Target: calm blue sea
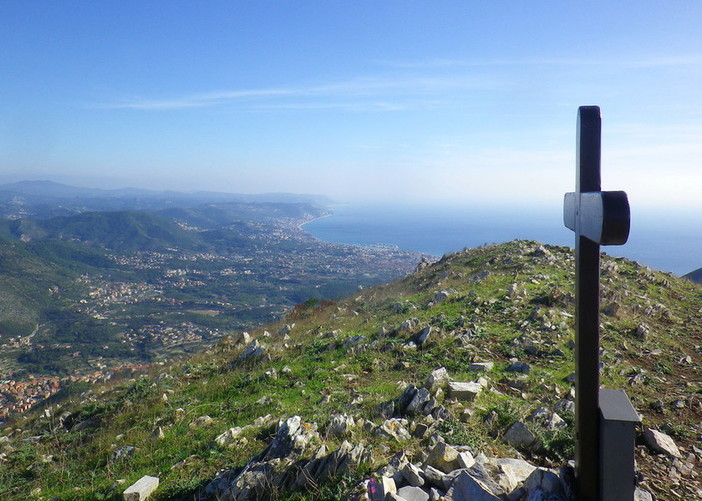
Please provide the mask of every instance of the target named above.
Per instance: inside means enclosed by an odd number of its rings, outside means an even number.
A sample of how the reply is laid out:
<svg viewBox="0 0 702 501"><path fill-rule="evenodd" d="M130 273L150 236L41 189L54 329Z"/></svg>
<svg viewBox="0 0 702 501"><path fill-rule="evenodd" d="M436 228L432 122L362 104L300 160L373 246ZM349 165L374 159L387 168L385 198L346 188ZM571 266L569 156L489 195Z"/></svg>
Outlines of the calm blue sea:
<svg viewBox="0 0 702 501"><path fill-rule="evenodd" d="M319 239L331 242L367 245L379 244L394 245L405 250L417 251L438 256L465 248L520 239L536 240L544 243L574 246L574 235L563 226L562 215L558 207L552 210L522 208L514 210L477 208L346 205L333 206L334 215L316 220L304 225L304 229ZM633 213L629 241L623 246L609 246L602 249L610 255L627 257L653 268L681 275L702 267L702 216L689 214L652 212L648 214Z"/></svg>

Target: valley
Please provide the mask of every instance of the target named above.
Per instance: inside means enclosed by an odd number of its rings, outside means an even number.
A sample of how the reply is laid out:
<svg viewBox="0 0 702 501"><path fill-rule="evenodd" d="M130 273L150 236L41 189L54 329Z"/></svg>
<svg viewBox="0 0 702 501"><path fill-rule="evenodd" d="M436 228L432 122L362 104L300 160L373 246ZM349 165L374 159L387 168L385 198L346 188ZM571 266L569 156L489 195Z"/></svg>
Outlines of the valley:
<svg viewBox="0 0 702 501"><path fill-rule="evenodd" d="M362 288L396 278L414 269L422 256L389 247L363 247L319 242L300 229L300 224L328 213L326 209L309 203L247 202L213 203L148 211L85 211L71 216L23 217L6 206L7 218L0 225L0 314L0 365L2 388L0 403L5 414L26 408L59 390L67 382L84 382L109 379L116 372L133 372L153 363L162 363L209 346L224 335L275 320L297 304L340 297Z"/></svg>

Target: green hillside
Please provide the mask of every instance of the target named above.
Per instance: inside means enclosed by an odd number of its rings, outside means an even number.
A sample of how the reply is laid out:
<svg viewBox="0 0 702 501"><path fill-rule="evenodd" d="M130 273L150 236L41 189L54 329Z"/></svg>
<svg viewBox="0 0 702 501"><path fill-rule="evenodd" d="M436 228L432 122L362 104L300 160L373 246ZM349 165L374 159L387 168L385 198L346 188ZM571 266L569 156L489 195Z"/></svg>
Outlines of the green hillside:
<svg viewBox="0 0 702 501"><path fill-rule="evenodd" d="M13 219L0 222L0 371L6 379L25 379L31 376L72 376L79 372L89 375L112 367L164 360L200 349L231 330L244 329L279 317L286 309L311 298L324 299L339 297L364 286L375 284L400 276L415 267L420 254L389 249L368 249L317 241L299 229L299 225L326 212L304 203L224 203L150 213L133 211L89 212L46 219ZM0 394L0 414L5 403L14 399Z"/></svg>
<svg viewBox="0 0 702 501"><path fill-rule="evenodd" d="M150 251L164 250L170 246L176 246L187 249L205 248L196 235L179 227L177 223L166 217L143 212L123 211L115 212L86 212L71 216L61 216L43 220L30 220L22 219L5 222L12 234L23 241L33 241L47 239L70 241L78 241L98 247L105 248L119 252Z"/></svg>
<svg viewBox="0 0 702 501"><path fill-rule="evenodd" d="M573 346L573 250L518 241L454 253L398 281L361 291L345 300L333 302L309 301L297 306L282 322L224 338L220 344L183 362L160 366L142 378L93 387L83 386L65 390L34 411L8 422L0 433L0 495L1 499L118 500L126 487L145 475L160 477L160 485L151 499L189 499L215 491L228 477L217 472L266 471L265 495L285 499L340 499L360 491L358 485L402 451L411 462L432 461L429 450L442 440L476 456L525 458L534 464L556 467L565 463L573 454L573 418L568 402L572 400ZM602 382L605 387L626 389L645 426L667 432L681 449L681 460L654 452L638 436L636 457L642 484L659 499L696 499L700 480L689 472L699 471L702 424L702 288L621 258L604 258L602 270ZM479 381L481 389L473 401L457 400L434 388L431 414L409 411L407 385L423 386L432 372L443 367L454 382ZM297 415L305 441L287 455L275 454L277 422ZM359 452L354 461L325 476L310 466L344 449L349 458L351 448ZM541 445L515 446L506 443L505 432L516 422L524 422ZM550 428L536 417L543 405L549 414L557 409L563 425ZM302 479L300 489L285 490L292 477ZM298 475L308 470L309 480Z"/></svg>

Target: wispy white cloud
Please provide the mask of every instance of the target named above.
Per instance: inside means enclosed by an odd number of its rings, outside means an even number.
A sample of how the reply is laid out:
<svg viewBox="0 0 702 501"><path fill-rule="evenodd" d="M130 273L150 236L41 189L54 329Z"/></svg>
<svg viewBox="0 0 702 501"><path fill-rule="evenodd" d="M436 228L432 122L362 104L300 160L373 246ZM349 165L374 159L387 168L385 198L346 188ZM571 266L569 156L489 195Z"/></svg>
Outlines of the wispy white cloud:
<svg viewBox="0 0 702 501"><path fill-rule="evenodd" d="M442 77L404 76L378 78L370 77L353 79L325 84L306 86L215 91L191 94L161 99L157 98L134 98L97 105L98 107L108 109L159 110L172 110L230 105L238 105L250 110L267 109L324 109L389 111L417 106L424 107L432 107L445 100L438 99L442 92L453 90L482 90L498 88L501 84L497 79L463 75ZM365 103L360 99L371 99Z"/></svg>

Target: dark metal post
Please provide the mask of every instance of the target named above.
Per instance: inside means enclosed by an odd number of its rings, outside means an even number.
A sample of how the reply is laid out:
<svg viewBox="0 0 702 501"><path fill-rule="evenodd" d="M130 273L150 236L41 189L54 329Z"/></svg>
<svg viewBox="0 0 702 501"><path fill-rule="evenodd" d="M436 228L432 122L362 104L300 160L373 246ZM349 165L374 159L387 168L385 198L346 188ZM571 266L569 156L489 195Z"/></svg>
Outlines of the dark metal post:
<svg viewBox="0 0 702 501"><path fill-rule="evenodd" d="M601 450L600 473L601 486L599 495L601 501L630 501L634 499L635 491L635 426L641 420L623 390L600 389L600 446Z"/></svg>
<svg viewBox="0 0 702 501"><path fill-rule="evenodd" d="M575 353L576 361L576 400L575 405L577 482L580 501L594 501L598 500L599 470L598 460L599 456L598 402L599 382L599 296L600 244L587 239L581 232L581 204L579 196L576 205L576 279L575 283L576 309L575 319L576 325ZM599 108L595 106L579 108L578 123L576 193L601 191L600 166L601 117Z"/></svg>
<svg viewBox="0 0 702 501"><path fill-rule="evenodd" d="M626 242L629 232L629 207L626 194L621 191L602 192L600 179L601 119L599 106L584 106L579 108L578 117L576 193L566 193L564 203L564 224L575 232L576 274L575 284L576 300L575 328L576 334L576 396L575 409L576 431L576 477L578 501L601 501L603 482L601 466L602 462L599 375L599 313L600 245L619 245Z"/></svg>

